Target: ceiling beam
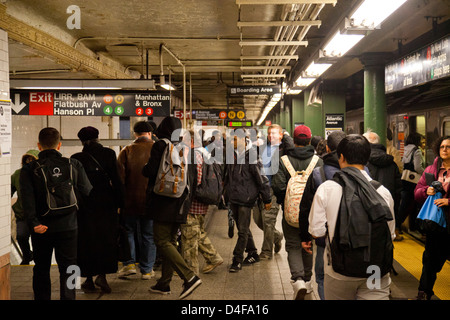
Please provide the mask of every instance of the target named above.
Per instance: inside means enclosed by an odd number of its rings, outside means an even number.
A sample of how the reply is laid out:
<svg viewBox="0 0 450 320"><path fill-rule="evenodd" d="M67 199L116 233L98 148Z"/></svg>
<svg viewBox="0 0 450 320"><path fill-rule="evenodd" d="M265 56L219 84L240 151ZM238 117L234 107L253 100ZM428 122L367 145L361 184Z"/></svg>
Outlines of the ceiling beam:
<svg viewBox="0 0 450 320"><path fill-rule="evenodd" d="M283 78L287 76L284 74L242 74L241 77L244 78Z"/></svg>
<svg viewBox="0 0 450 320"><path fill-rule="evenodd" d="M239 21L238 20L237 25L239 28L244 27L279 27L300 26L316 26L320 27L321 25L321 21L319 20L315 20L313 21L251 21L253 22L248 21L244 22L245 21Z"/></svg>
<svg viewBox="0 0 450 320"><path fill-rule="evenodd" d="M56 38L15 18L6 13L6 6L0 3L0 29L4 30L8 33L8 37L37 50L44 55L48 56L69 67L79 71L84 71L101 78L110 79L120 79L133 78L121 69L111 67L100 61L92 57L86 55L75 49L71 46Z"/></svg>
<svg viewBox="0 0 450 320"><path fill-rule="evenodd" d="M260 70L264 69L265 70L289 70L292 68L289 66L241 66L240 69L243 70Z"/></svg>
<svg viewBox="0 0 450 320"><path fill-rule="evenodd" d="M298 55L274 55L272 56L269 55L265 56L241 56L240 59L243 60L259 60L278 59L284 59L289 60L293 59L294 60L298 60Z"/></svg>
<svg viewBox="0 0 450 320"><path fill-rule="evenodd" d="M277 4L327 4L333 4L333 7L337 2L337 0L236 0L236 4L239 5L256 5Z"/></svg>
<svg viewBox="0 0 450 320"><path fill-rule="evenodd" d="M240 41L239 44L241 46L283 46L281 45L290 46L306 46L308 45L308 41Z"/></svg>

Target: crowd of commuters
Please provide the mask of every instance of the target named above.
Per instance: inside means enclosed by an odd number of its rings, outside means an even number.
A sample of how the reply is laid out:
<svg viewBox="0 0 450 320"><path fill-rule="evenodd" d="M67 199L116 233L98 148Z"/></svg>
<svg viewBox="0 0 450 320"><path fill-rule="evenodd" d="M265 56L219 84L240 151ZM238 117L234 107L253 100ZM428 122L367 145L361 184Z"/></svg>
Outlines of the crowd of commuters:
<svg viewBox="0 0 450 320"><path fill-rule="evenodd" d="M171 294L170 284L175 271L183 281L180 299L185 298L201 285L200 273L210 273L224 261L205 231L205 217L211 205L198 192L210 174L211 163L218 163L216 181L223 181L219 187L224 190L214 205L229 209L237 230L237 238L228 270L235 274L244 266L272 259L281 249L284 238L294 299L301 301L312 288L311 280L314 273L320 299L389 299L393 253L392 241L402 241L402 224L408 216L410 229L421 231L426 239L422 273L417 299L431 299L436 277L450 253L449 187L450 165L450 137L440 138L435 145L436 158L431 166L424 168L421 135L412 132L406 139L403 159L392 144L392 132L388 132L387 149L376 132L368 131L363 135L347 135L341 131L331 132L326 139L313 135L306 125L297 126L291 135L275 124L269 126L266 138L251 130L233 130L231 138L215 131L209 140L204 139L204 133L191 130L180 134L181 121L174 117L165 117L158 127L150 121L138 121L134 126L135 140L116 156L114 151L101 145L98 138L99 132L95 127L84 127L77 134L83 146L82 151L66 159L59 151L61 146L60 133L54 128L44 128L38 135L38 150L30 150L22 157L22 167L11 176L12 195L17 191L18 199L14 207L17 223L17 237L23 256L23 265L34 259L33 286L35 300L51 299L50 267L53 249L60 270L60 299L75 299L75 286L69 286L67 269L76 265L85 279L80 288L86 292L95 291L97 286L105 293L112 292L105 275L116 273L120 279L136 274L138 266L142 281L154 278L157 257L162 258L161 276L148 290L161 294ZM442 183L444 197L434 202L444 210L447 223L445 231L422 231L415 222L418 211L427 197L437 192L431 185L434 180ZM254 222L264 233L259 253L250 228L252 213ZM380 269L379 282L373 288L368 282L369 270L374 264ZM119 236L125 236L128 251L119 257ZM419 181L404 178L404 170L417 174ZM292 223L289 216L295 203L297 223ZM282 231L276 229L276 222L281 213ZM201 271L198 256L203 256L205 264ZM165 187L171 182L169 195ZM28 240L31 234L32 250ZM161 174L166 165L169 169Z"/></svg>

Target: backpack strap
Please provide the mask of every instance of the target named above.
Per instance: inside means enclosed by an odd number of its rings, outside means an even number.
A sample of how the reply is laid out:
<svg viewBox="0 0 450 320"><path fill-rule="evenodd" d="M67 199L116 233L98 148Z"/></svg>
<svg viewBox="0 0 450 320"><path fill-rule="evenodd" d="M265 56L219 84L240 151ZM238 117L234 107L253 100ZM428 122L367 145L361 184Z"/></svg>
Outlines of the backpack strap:
<svg viewBox="0 0 450 320"><path fill-rule="evenodd" d="M320 158L316 155L314 155L311 160L306 170L304 171L306 171L306 175L309 176L313 170L317 163L319 159Z"/></svg>
<svg viewBox="0 0 450 320"><path fill-rule="evenodd" d="M281 159L283 162L286 168L291 176L291 177L295 175L295 171L296 172L291 163L287 155L285 155L281 157Z"/></svg>

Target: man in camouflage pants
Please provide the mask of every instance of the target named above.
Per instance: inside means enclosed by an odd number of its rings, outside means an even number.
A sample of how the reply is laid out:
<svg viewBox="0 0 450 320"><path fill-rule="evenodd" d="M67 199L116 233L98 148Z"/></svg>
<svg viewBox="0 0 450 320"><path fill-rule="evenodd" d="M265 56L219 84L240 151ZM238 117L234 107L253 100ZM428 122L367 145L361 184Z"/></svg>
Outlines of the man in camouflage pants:
<svg viewBox="0 0 450 320"><path fill-rule="evenodd" d="M203 273L209 273L218 266L223 263L223 259L212 244L208 237L204 227L205 219L208 209L208 204L204 204L198 201L194 195L187 218L186 224L181 225L181 233L182 255L189 267L198 275L199 271L198 253L200 252L203 256L206 262L205 266L202 270ZM197 175L197 185L201 184L203 163L203 157L208 155L201 146L194 146L194 135L191 131L191 147L196 157Z"/></svg>

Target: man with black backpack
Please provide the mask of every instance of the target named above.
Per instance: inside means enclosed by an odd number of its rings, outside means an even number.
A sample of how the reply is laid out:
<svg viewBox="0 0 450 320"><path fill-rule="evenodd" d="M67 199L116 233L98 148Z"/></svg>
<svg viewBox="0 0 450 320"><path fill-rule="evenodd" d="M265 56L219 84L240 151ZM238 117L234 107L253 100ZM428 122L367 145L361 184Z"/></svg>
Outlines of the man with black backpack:
<svg viewBox="0 0 450 320"><path fill-rule="evenodd" d="M51 300L51 288L50 269L53 250L55 250L55 255L60 274L60 300L75 300L75 284L68 279L73 273L71 266L77 266L77 213L78 209L76 191L78 196L88 196L92 188L81 163L75 159L64 158L59 151L61 146L60 134L56 128L47 127L40 131L38 146L40 152L39 159L23 166L20 177L20 185L22 193L24 211L31 230L33 230L31 237L34 251L33 287L35 300Z"/></svg>
<svg viewBox="0 0 450 320"><path fill-rule="evenodd" d="M389 299L390 277L389 272L392 268L393 256L393 248L392 241L395 236L395 225L393 209L393 200L389 190L370 178L363 168L370 156L371 148L367 139L359 135L349 135L338 144L337 151L341 171L336 172L332 180L328 180L322 183L317 190L313 202L309 219L309 233L316 238L326 236L326 249L324 255L324 288L326 300L351 300L355 299L384 300Z"/></svg>

